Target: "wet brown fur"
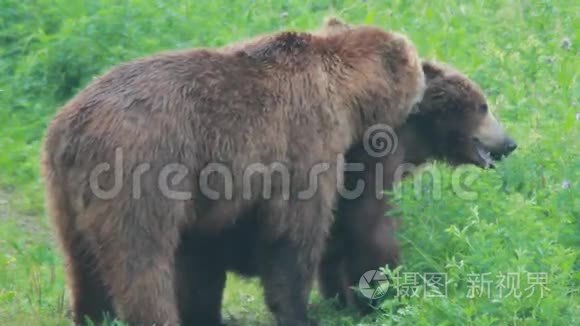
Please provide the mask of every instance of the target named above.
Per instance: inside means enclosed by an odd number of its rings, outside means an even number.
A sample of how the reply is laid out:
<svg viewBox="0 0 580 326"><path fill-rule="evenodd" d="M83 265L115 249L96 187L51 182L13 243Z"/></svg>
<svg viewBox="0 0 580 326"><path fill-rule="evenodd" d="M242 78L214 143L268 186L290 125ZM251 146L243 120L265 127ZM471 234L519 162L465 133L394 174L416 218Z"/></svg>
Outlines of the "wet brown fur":
<svg viewBox="0 0 580 326"><path fill-rule="evenodd" d="M220 308L227 264L236 258L236 250L226 237L234 225L244 225L254 237L247 249L254 251L267 303L279 325L308 325L306 306L311 282L333 219L331 211L337 190L335 173L319 175L319 191L310 200L297 200L295 194L309 186L308 171L317 162L333 162L353 144L360 140L366 128L379 122L399 127L406 118L414 102L421 98L423 87L423 74L415 49L404 36L370 27L355 27L343 31L312 33L284 32L266 36L220 49L200 49L160 54L118 66L94 81L61 109L48 128L42 152L42 167L48 209L65 261L74 323L83 324L85 316L100 322L103 311L109 311L132 325L171 324L221 325ZM263 200L255 193L248 199L242 198L241 173L246 166L257 163L282 162L291 168L291 199L283 200L279 180L273 180L271 200ZM233 199L226 201L224 180L214 174L208 177L208 186L222 195L221 199L209 199L199 188L200 173L209 163L222 162L234 175ZM163 194L157 182L164 166L176 163L185 167L188 175L183 179L168 177L171 190L191 192L190 199L171 199ZM90 183L91 175L104 162L124 171L117 180L111 170L96 177L100 189L110 189L117 184L123 185L112 199L96 196ZM134 186L136 170L141 170L139 189ZM252 189L260 189L261 181L252 179ZM115 162L117 148L122 152L122 160Z"/></svg>

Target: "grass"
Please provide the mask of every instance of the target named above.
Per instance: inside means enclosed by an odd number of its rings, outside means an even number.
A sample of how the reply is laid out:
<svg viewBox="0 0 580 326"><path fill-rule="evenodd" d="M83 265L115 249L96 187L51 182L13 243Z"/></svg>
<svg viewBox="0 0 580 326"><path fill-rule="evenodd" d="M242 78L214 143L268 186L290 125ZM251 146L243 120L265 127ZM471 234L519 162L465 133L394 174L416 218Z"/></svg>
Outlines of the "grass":
<svg viewBox="0 0 580 326"><path fill-rule="evenodd" d="M424 57L449 62L472 77L484 88L494 109L519 145L518 151L495 170L485 171L468 168L479 176L471 186L477 198L465 201L451 190L451 169L439 164L441 196L433 196L433 185L425 183L420 197L405 183L397 200L403 228L400 234L405 260L399 289L417 287L419 295L383 300L377 313L363 319L347 311L339 311L313 293L313 313L328 325L408 324L475 325L580 325L580 159L580 107L579 60L580 7L575 0L541 1L494 0L464 1L357 1L353 0L289 1L128 1L0 0L0 233L0 325L65 325L67 301L60 258L55 248L44 213L42 188L38 174L38 151L43 131L56 110L94 77L116 63L163 50L218 45L282 29L316 29L326 15L337 14L353 23L373 24L408 34ZM263 304L259 283L229 275L224 301L224 317L243 325L268 325L272 321ZM408 276L444 272L447 276L447 297L425 298L423 278L415 282ZM522 296L498 296L500 279L508 275L519 275ZM492 283L492 294L470 295L482 281L475 278L483 272ZM548 287L542 297L537 289L530 297L526 291L535 281ZM548 280L533 279L545 275Z"/></svg>

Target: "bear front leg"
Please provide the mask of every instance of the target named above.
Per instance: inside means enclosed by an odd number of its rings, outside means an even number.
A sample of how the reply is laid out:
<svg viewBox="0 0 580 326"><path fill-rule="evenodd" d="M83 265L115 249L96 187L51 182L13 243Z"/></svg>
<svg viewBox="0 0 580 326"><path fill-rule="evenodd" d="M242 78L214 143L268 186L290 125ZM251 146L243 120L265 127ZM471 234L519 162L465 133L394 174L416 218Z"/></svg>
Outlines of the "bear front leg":
<svg viewBox="0 0 580 326"><path fill-rule="evenodd" d="M360 278L367 272L371 270L378 270L387 265L392 269L396 268L400 262L400 250L398 241L395 234L396 226L396 220L389 216L383 216L376 214L376 223L368 227L367 232L355 235L352 247L347 258L346 265L348 276L348 283L354 287L358 286ZM349 294L354 298L353 304L362 313L369 313L373 311L371 306L374 304L373 300L369 300L361 297L356 297L354 292L350 289ZM352 305L352 303L347 304Z"/></svg>
<svg viewBox="0 0 580 326"><path fill-rule="evenodd" d="M181 324L185 326L192 325L223 326L221 318L221 307L223 291L225 286L226 274L220 244L215 238L199 237L192 235L185 235L182 239L176 254L176 287Z"/></svg>
<svg viewBox="0 0 580 326"><path fill-rule="evenodd" d="M290 240L284 239L272 244L265 251L261 259L264 263L261 270L261 278L265 293L265 298L267 305L274 316L278 326L302 326L315 325L315 323L309 321L307 314L308 297L311 289L314 264L306 262L303 258L304 254L303 249L297 244Z"/></svg>
<svg viewBox="0 0 580 326"><path fill-rule="evenodd" d="M344 246L344 242L342 237L336 237L335 231L330 233L335 236L328 240L327 248L324 253L321 260L318 271L318 280L321 293L325 299L333 299L337 300L338 305L342 307L346 306L347 302L347 295L350 290L347 278L345 266L346 260L346 249Z"/></svg>
<svg viewBox="0 0 580 326"><path fill-rule="evenodd" d="M269 212L264 215L277 227L265 229L262 235L265 240L260 249L260 274L265 293L265 299L269 308L274 315L278 326L299 326L318 325L315 321L308 318L307 307L313 280L326 240L329 225L332 220L332 213L330 205L324 205L320 199L304 201L292 201L278 211ZM282 223L277 223L277 217L281 217ZM284 224L283 230L279 227Z"/></svg>

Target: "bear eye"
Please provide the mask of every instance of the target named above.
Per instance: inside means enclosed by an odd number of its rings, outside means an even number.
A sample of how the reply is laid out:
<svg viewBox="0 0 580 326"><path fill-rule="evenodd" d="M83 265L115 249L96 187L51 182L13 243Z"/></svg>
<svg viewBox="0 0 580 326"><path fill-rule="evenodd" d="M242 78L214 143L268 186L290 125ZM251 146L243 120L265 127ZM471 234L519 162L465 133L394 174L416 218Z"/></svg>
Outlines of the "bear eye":
<svg viewBox="0 0 580 326"><path fill-rule="evenodd" d="M484 113L488 111L488 105L486 104L482 104L479 109L480 109L480 111Z"/></svg>

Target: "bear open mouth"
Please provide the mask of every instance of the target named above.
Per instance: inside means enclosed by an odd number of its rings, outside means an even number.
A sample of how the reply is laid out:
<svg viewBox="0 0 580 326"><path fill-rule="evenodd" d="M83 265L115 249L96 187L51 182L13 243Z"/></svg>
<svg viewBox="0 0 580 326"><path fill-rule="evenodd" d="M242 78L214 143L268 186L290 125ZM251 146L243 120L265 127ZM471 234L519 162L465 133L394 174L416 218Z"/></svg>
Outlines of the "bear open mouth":
<svg viewBox="0 0 580 326"><path fill-rule="evenodd" d="M479 141L478 140L474 140L475 145L476 153L478 157L478 164L485 168L493 168L493 160L492 155L488 149Z"/></svg>

